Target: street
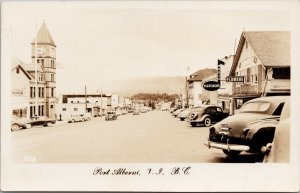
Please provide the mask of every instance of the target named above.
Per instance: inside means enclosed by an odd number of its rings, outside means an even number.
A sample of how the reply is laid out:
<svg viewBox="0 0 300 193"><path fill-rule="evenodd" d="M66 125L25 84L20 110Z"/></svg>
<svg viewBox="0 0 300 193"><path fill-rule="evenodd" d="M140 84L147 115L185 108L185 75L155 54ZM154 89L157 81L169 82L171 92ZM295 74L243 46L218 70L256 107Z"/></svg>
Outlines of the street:
<svg viewBox="0 0 300 193"><path fill-rule="evenodd" d="M119 116L117 120L113 121L106 121L102 118L98 117L94 118L90 121L73 123L59 122L51 127L45 127L39 126L11 133L12 139L12 157L13 161L20 162L54 163L234 163L250 163L260 161L261 157L259 156L246 153L242 153L238 158L229 158L220 150L207 148L204 143L208 136L208 127L191 127L188 122L179 120L166 111L151 111L137 115L128 114Z"/></svg>

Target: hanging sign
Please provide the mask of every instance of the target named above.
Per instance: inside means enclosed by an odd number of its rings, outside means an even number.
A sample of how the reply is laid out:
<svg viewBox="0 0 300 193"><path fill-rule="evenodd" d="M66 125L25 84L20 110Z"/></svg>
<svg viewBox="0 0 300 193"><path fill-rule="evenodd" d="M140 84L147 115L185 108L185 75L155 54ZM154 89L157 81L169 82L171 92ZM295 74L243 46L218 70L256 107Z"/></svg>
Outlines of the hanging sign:
<svg viewBox="0 0 300 193"><path fill-rule="evenodd" d="M221 70L221 65L222 65L226 64L222 61L220 60L218 60L218 66L217 64L218 70L218 81L208 81L203 84L203 87L205 90L212 91L218 90L221 86L221 76L220 78Z"/></svg>
<svg viewBox="0 0 300 193"><path fill-rule="evenodd" d="M244 76L227 76L226 78L226 82L244 82Z"/></svg>

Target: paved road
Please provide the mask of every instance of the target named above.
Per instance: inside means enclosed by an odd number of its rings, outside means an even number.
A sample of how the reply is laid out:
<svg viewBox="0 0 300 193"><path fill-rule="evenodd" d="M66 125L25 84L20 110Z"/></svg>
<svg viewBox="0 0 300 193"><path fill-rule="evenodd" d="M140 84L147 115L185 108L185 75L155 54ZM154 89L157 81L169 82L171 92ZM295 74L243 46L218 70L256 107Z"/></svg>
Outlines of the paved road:
<svg viewBox="0 0 300 193"><path fill-rule="evenodd" d="M86 122L57 124L51 127L33 127L30 129L12 132L12 155L13 161L22 162L57 163L177 163L210 163L253 162L259 161L259 157L249 154L243 154L237 159L231 159L226 156L220 150L210 149L203 145L208 135L208 127L192 127L186 122L173 117L169 112L161 111L154 111L137 115L130 114L119 116L117 121L105 121L104 118L94 118L90 121Z"/></svg>

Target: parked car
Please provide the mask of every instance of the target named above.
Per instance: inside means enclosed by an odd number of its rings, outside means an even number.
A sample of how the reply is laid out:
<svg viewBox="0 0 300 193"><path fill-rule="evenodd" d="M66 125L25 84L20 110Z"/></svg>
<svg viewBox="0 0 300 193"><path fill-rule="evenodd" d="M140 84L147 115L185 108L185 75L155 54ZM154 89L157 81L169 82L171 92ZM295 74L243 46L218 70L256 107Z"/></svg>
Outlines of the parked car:
<svg viewBox="0 0 300 193"><path fill-rule="evenodd" d="M179 109L175 111L171 114L175 117L177 117L179 113L180 113L184 110L183 109Z"/></svg>
<svg viewBox="0 0 300 193"><path fill-rule="evenodd" d="M272 143L268 143L267 145L262 147L262 153L266 153L263 162L266 163L288 163L290 159L290 100L288 99L285 104L282 111L281 115L280 120L276 127L273 141Z"/></svg>
<svg viewBox="0 0 300 193"><path fill-rule="evenodd" d="M129 108L128 113L133 113L134 111L134 109L130 109Z"/></svg>
<svg viewBox="0 0 300 193"><path fill-rule="evenodd" d="M190 111L189 119L190 125L194 127L198 124L203 124L207 127L211 125L212 123L216 123L220 121L229 116L229 113L223 111L219 106L211 105L204 105L206 106L196 107Z"/></svg>
<svg viewBox="0 0 300 193"><path fill-rule="evenodd" d="M87 121L91 120L92 116L91 117L91 113L86 113L82 114L82 116L83 117L85 121Z"/></svg>
<svg viewBox="0 0 300 193"><path fill-rule="evenodd" d="M111 120L117 120L117 116L116 111L108 111L105 116L105 119L106 121Z"/></svg>
<svg viewBox="0 0 300 193"><path fill-rule="evenodd" d="M18 117L14 115L11 118L11 131L16 131L22 129L28 129L32 127L30 126L32 125L28 124L29 120L25 118Z"/></svg>
<svg viewBox="0 0 300 193"><path fill-rule="evenodd" d="M47 126L51 126L56 123L56 119L51 119L46 116L34 116L36 117L32 117L30 122L28 123L32 126L36 126L41 125L46 127Z"/></svg>
<svg viewBox="0 0 300 193"><path fill-rule="evenodd" d="M170 109L170 112L171 114L180 108L174 107Z"/></svg>
<svg viewBox="0 0 300 193"><path fill-rule="evenodd" d="M177 115L178 118L182 121L183 121L187 118L188 118L190 111L190 109L185 109Z"/></svg>
<svg viewBox="0 0 300 193"><path fill-rule="evenodd" d="M134 110L133 113L133 115L139 115L140 114L139 110Z"/></svg>
<svg viewBox="0 0 300 193"><path fill-rule="evenodd" d="M85 121L85 118L83 114L74 114L76 115L72 115L68 118L68 122L71 123L77 122L81 122Z"/></svg>
<svg viewBox="0 0 300 193"><path fill-rule="evenodd" d="M238 114L228 117L220 122L216 124L209 129L209 140L204 144L211 148L215 148L223 150L223 152L229 156L237 156L243 151L257 153L261 153L261 148L269 143L273 140L275 128L278 123L282 109L287 98L286 96L274 96L272 97L263 97L254 99L247 102L240 109Z"/></svg>

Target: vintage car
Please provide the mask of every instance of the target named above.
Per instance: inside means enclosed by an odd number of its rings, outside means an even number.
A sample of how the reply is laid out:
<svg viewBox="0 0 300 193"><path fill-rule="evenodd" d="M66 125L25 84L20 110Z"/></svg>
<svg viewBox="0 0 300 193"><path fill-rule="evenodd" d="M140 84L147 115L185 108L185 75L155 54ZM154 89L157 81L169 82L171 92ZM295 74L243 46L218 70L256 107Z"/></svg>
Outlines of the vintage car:
<svg viewBox="0 0 300 193"><path fill-rule="evenodd" d="M185 109L178 109L171 114L175 117L179 116L177 115L179 114Z"/></svg>
<svg viewBox="0 0 300 193"><path fill-rule="evenodd" d="M177 115L178 118L182 121L183 121L187 118L188 118L190 111L190 109L185 109Z"/></svg>
<svg viewBox="0 0 300 193"><path fill-rule="evenodd" d="M30 126L32 125L28 124L29 120L25 118L18 117L14 115L13 115L11 119L11 131L16 131L22 129L28 129L32 127Z"/></svg>
<svg viewBox="0 0 300 193"><path fill-rule="evenodd" d="M105 116L105 119L106 121L111 120L116 120L117 118L117 116L116 111L108 111Z"/></svg>
<svg viewBox="0 0 300 193"><path fill-rule="evenodd" d="M133 111L133 115L139 115L140 113L140 111L136 109L136 110Z"/></svg>
<svg viewBox="0 0 300 193"><path fill-rule="evenodd" d="M243 151L256 153L260 153L262 147L269 143L273 140L275 128L278 123L282 109L286 100L287 100L287 96L275 96L271 97L263 97L254 99L247 102L242 106L237 114L230 116L218 123L212 126L209 130L209 137L207 142L204 144L210 148L215 148L223 150L224 153L229 156L237 156Z"/></svg>
<svg viewBox="0 0 300 193"><path fill-rule="evenodd" d="M263 162L266 163L288 163L290 160L290 123L291 125L290 118L290 100L287 100L283 108L280 118L280 120L276 127L273 141L272 143L268 143L267 145L262 147L262 153L266 153Z"/></svg>
<svg viewBox="0 0 300 193"><path fill-rule="evenodd" d="M51 119L46 116L34 116L36 117L32 117L30 122L28 123L32 126L37 126L41 125L45 127L47 126L51 126L56 123L56 119Z"/></svg>
<svg viewBox="0 0 300 193"><path fill-rule="evenodd" d="M71 115L72 116L68 118L68 123L81 122L91 120L91 114L87 113L83 114L79 114Z"/></svg>
<svg viewBox="0 0 300 193"><path fill-rule="evenodd" d="M207 127L211 125L212 123L216 123L220 121L229 116L229 113L223 112L222 108L218 107L220 106L210 105L203 105L205 106L195 107L195 108L191 110L189 117L189 121L192 127L194 127L198 124L203 124Z"/></svg>

